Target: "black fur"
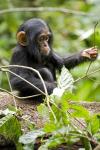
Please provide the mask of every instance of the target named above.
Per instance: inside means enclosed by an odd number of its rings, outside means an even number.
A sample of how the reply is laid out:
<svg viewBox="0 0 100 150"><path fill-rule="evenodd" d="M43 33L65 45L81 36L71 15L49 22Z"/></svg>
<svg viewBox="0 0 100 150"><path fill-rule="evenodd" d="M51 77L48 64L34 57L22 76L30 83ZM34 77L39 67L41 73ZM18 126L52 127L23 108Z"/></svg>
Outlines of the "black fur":
<svg viewBox="0 0 100 150"><path fill-rule="evenodd" d="M62 71L61 70L62 66L64 65L69 69L70 69L81 63L85 61L85 58L81 57L81 53L76 54L65 58L61 57L52 50L52 43L53 39L51 30L50 28L43 20L39 19L31 19L22 24L18 30L18 32L21 31L25 31L26 33L28 45L26 46L21 46L18 42L14 50L11 61L10 65L21 65L31 67L38 70L43 78L45 82L46 87L49 94L51 94L56 85L55 80L56 82L56 70ZM24 81L15 76L11 74L10 75L10 79L13 90L14 89L19 91L21 96L27 96L41 93L36 89ZM47 28L51 34L50 38L48 42L50 48L50 52L49 55L45 56L40 54L37 43L37 34L38 36L41 32L43 28ZM41 90L44 91L43 85L40 79L37 75L37 74L29 70L20 68L10 68L12 69L10 70L19 75L33 84Z"/></svg>

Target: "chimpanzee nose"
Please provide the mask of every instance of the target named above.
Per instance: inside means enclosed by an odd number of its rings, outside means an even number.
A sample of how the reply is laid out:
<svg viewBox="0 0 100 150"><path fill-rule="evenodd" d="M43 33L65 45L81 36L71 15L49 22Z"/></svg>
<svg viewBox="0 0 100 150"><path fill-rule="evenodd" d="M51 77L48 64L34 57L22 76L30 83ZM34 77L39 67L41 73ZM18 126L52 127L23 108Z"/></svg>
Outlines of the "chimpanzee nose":
<svg viewBox="0 0 100 150"><path fill-rule="evenodd" d="M45 41L44 46L45 47L49 46L48 45Z"/></svg>

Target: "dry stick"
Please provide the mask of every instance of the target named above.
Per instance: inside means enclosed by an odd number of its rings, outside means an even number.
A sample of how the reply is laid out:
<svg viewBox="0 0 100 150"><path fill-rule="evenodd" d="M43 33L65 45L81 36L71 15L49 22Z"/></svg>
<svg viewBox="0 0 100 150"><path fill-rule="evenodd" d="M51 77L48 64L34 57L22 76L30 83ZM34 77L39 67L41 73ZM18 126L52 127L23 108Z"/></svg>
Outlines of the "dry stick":
<svg viewBox="0 0 100 150"><path fill-rule="evenodd" d="M39 72L36 70L30 67L24 66L14 65L11 65L7 66L1 66L0 68L6 68L10 67L15 68L13 67L21 68L28 69L32 71L36 72L41 80L41 82L42 82L44 87L45 93L38 88L30 82L25 79L17 74L13 72L11 70L5 69L7 70L2 69L0 70L5 71L6 71L14 75L15 76L16 76L22 80L26 82L30 85L35 88L44 95L45 95L47 99L48 97L48 95L46 87L44 81L41 76Z"/></svg>
<svg viewBox="0 0 100 150"><path fill-rule="evenodd" d="M8 91L10 95L11 95L19 99L24 99L36 97L42 95L40 94L39 94L28 96L23 97L17 96L14 94L10 94L13 93L12 90L11 84L7 73L7 77L11 91L11 92ZM3 88L2 90L4 90Z"/></svg>
<svg viewBox="0 0 100 150"><path fill-rule="evenodd" d="M9 72L10 73L16 76L29 84L35 88L39 91L46 96L47 101L47 105L53 116L55 120L55 123L57 121L56 117L52 109L51 108L50 104L49 103L49 99L46 87L44 81L41 76L39 72L37 70L30 67L24 66L14 65L10 65L8 66L2 66L0 67L1 71ZM15 73L10 70L6 69L3 68L8 68L9 67L13 67L11 68L16 67L21 68L28 69L32 71L37 73L40 78L42 82L44 87L45 93L35 86L25 79L21 77Z"/></svg>
<svg viewBox="0 0 100 150"><path fill-rule="evenodd" d="M93 42L93 46L95 49L95 31L98 24L98 22L97 22L94 27L94 31ZM92 62L91 60L87 69L86 74L87 78L89 77L87 75L92 64Z"/></svg>
<svg viewBox="0 0 100 150"><path fill-rule="evenodd" d="M92 61L90 61L89 65L85 74L86 74L86 77L92 64Z"/></svg>
<svg viewBox="0 0 100 150"><path fill-rule="evenodd" d="M8 72L6 72L6 74L8 82L11 92L12 92L12 89L11 84L9 79ZM14 96L13 94L13 99L16 110L17 110L17 104Z"/></svg>
<svg viewBox="0 0 100 150"><path fill-rule="evenodd" d="M10 65L8 66L1 66L0 69L1 67L1 71L7 72L6 71L12 74L17 77L26 82L30 85L35 88L41 93L46 96L46 94L34 85L33 84L22 77L18 75L12 71L7 69L3 69L6 68L11 67L15 67L27 69L31 68L29 66L28 68L24 66ZM44 83L44 82L45 81L41 82ZM30 70L31 70L32 69L30 69ZM36 70L36 72L37 72L37 71ZM39 77L40 77L40 76L39 75Z"/></svg>
<svg viewBox="0 0 100 150"><path fill-rule="evenodd" d="M78 82L78 81L87 77L87 75L89 76L95 73L100 71L100 69L98 69L92 72L79 78L74 81L74 83Z"/></svg>
<svg viewBox="0 0 100 150"><path fill-rule="evenodd" d="M7 93L12 96L13 96L18 99L26 99L39 96L42 94L33 95L24 97L20 97L16 95L11 92L9 92L9 91L2 88L0 88L0 91L6 92Z"/></svg>
<svg viewBox="0 0 100 150"><path fill-rule="evenodd" d="M44 11L52 12L56 12L67 13L65 14L69 13L68 14L80 15L84 16L97 17L97 15L92 14L88 13L88 14L84 12L80 11L73 10L65 8L50 7L23 7L21 8L12 8L0 10L0 15L7 13L18 12L36 12L34 11L39 12L46 12Z"/></svg>
<svg viewBox="0 0 100 150"><path fill-rule="evenodd" d="M17 76L17 77L31 85L31 86L35 88L44 95L46 96L47 95L33 84L20 76L10 70L6 69L3 69L2 71L11 73L12 74L15 76Z"/></svg>
<svg viewBox="0 0 100 150"><path fill-rule="evenodd" d="M13 95L13 94L7 90L2 88L0 88L0 91L2 91L7 93L11 95L12 97ZM18 97L14 95L16 98Z"/></svg>
<svg viewBox="0 0 100 150"><path fill-rule="evenodd" d="M37 97L43 94L39 94L28 96L23 97L17 96L13 94L15 96L17 97L15 98L22 99L26 99L30 98Z"/></svg>
<svg viewBox="0 0 100 150"><path fill-rule="evenodd" d="M95 36L96 32L96 28L98 24L98 22L97 22L94 27L94 31L93 42L93 46L95 49L95 42L96 40L95 38L96 34ZM88 68L86 72L87 77L89 80L96 81L92 79L93 78L88 77L88 73L90 68L92 64L92 61L91 61ZM100 84L100 82L97 83Z"/></svg>
<svg viewBox="0 0 100 150"><path fill-rule="evenodd" d="M9 78L7 71L6 74L8 80L9 86L11 90L11 92L9 92L11 95L12 95L15 106L15 107L17 111L17 106L15 97L19 99L25 99L33 97L40 96L42 94L32 95L33 96L20 97L13 94L11 84ZM12 93L12 94L11 94L11 93Z"/></svg>
<svg viewBox="0 0 100 150"><path fill-rule="evenodd" d="M2 83L2 72L0 72L0 76L1 78L0 83L0 87Z"/></svg>
<svg viewBox="0 0 100 150"><path fill-rule="evenodd" d="M87 75L89 76L95 73L100 71L100 69L96 69L98 70L93 71Z"/></svg>
<svg viewBox="0 0 100 150"><path fill-rule="evenodd" d="M20 97L15 95L16 95L11 93L12 93L2 88L0 88L0 90L6 92L12 96L13 96L19 99L27 99L27 98L31 98L31 97L37 97L37 96L40 96L41 94L31 95L32 96ZM26 81L24 80L24 78L21 77L18 77L20 78L29 84L29 82L26 80ZM1 71L4 71L4 70L1 69L1 66L0 69ZM16 76L19 76L16 74ZM43 94L45 94L44 92ZM6 72L6 71L5 71ZM9 72L9 71L8 71ZM32 85L31 85L32 86Z"/></svg>
<svg viewBox="0 0 100 150"><path fill-rule="evenodd" d="M97 21L94 27L94 34L93 39L94 37L93 42L93 46L95 49L95 44L96 38L95 40L96 34L96 28L98 24L98 23Z"/></svg>
<svg viewBox="0 0 100 150"><path fill-rule="evenodd" d="M89 80L94 81L96 80L94 79L93 79L90 77L88 76L92 74L88 74L90 67L92 63L92 61L89 65L87 70L86 73L85 78L86 76ZM100 82L98 82L96 81L97 84L100 84ZM99 69L98 71L100 71ZM76 82L76 81L75 80L75 82Z"/></svg>

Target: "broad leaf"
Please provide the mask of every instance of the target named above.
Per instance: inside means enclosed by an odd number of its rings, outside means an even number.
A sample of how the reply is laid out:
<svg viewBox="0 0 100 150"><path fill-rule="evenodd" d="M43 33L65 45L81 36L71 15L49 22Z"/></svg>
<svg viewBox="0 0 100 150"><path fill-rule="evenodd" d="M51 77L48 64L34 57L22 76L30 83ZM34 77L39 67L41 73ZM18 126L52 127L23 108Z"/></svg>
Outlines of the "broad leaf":
<svg viewBox="0 0 100 150"><path fill-rule="evenodd" d="M40 137L46 133L40 129L36 130L26 133L28 134L23 135L19 138L19 142L25 144L29 144L33 143L34 144L37 137Z"/></svg>
<svg viewBox="0 0 100 150"><path fill-rule="evenodd" d="M49 112L48 107L44 104L39 104L41 105L37 106L37 108L39 115L43 117L43 118L46 117L46 119L49 115Z"/></svg>
<svg viewBox="0 0 100 150"><path fill-rule="evenodd" d="M61 74L58 79L57 82L58 84L57 89L56 87L53 91L53 94L51 95L61 97L64 93L66 91L72 91L73 87L73 84L74 80L71 74L68 70L68 69L63 66L61 73Z"/></svg>
<svg viewBox="0 0 100 150"><path fill-rule="evenodd" d="M48 150L48 148L53 148L65 142L64 138L62 136L56 137L57 136L53 136L47 140L45 144L39 147L39 150Z"/></svg>
<svg viewBox="0 0 100 150"><path fill-rule="evenodd" d="M72 114L73 117L85 118L83 119L88 120L90 119L90 114L88 110L84 107L80 105L78 105L72 104L71 107L72 110L73 108L74 112Z"/></svg>
<svg viewBox="0 0 100 150"><path fill-rule="evenodd" d="M6 139L10 139L11 140L15 143L16 147L16 150L20 150L18 149L22 150L22 146L19 142L18 144L18 140L21 135L21 128L20 124L15 116L11 114L8 115L0 119L0 134L4 136Z"/></svg>
<svg viewBox="0 0 100 150"><path fill-rule="evenodd" d="M73 91L72 90L73 88L73 84L74 80L70 72L69 72L67 68L63 67L61 73L60 77L58 79L58 88L65 90Z"/></svg>

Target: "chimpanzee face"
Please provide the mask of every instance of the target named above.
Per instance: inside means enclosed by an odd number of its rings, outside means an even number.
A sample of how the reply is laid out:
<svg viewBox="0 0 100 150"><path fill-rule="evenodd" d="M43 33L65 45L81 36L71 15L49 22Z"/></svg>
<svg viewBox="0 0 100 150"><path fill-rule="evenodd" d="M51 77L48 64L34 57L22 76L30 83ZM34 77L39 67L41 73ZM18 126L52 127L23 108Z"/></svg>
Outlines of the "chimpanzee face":
<svg viewBox="0 0 100 150"><path fill-rule="evenodd" d="M29 50L31 45L31 49L33 44L33 50L35 46L36 48L37 46L37 50L39 50L40 54L44 55L48 55L49 54L51 49L50 46L52 34L48 26L43 20L39 19L30 19L29 21L24 23L21 27L21 28L17 34L17 39L20 45L25 47L25 46L29 47Z"/></svg>
<svg viewBox="0 0 100 150"><path fill-rule="evenodd" d="M45 30L44 30L38 35L37 40L37 42L40 53L44 55L48 55L50 51L49 41L50 39L50 35L51 35L48 29L47 31Z"/></svg>

